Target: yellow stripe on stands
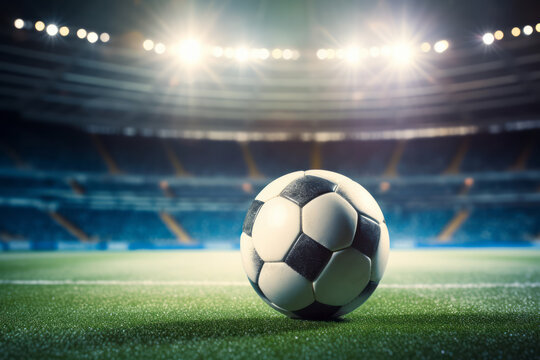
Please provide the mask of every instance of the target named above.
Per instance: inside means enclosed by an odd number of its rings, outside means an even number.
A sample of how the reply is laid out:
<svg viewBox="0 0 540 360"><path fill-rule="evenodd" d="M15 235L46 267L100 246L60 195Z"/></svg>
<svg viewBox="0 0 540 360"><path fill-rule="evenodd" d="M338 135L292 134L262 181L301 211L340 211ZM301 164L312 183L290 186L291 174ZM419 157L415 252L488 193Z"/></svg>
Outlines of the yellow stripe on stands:
<svg viewBox="0 0 540 360"><path fill-rule="evenodd" d="M470 145L470 138L467 137L463 139L456 152L451 162L447 168L443 173L446 174L458 174L460 171L461 165L469 149Z"/></svg>
<svg viewBox="0 0 540 360"><path fill-rule="evenodd" d="M69 180L68 178L68 183L70 186L73 192L78 195L84 195L85 193L85 191L82 185L74 179L70 178Z"/></svg>
<svg viewBox="0 0 540 360"><path fill-rule="evenodd" d="M185 176L189 175L183 166L178 157L176 153L174 152L169 143L168 140L163 140L165 141L162 141L164 149L168 158L174 169L177 176Z"/></svg>
<svg viewBox="0 0 540 360"><path fill-rule="evenodd" d="M160 212L160 217L163 222L167 227L176 237L179 242L188 244L193 242L192 238L188 234L183 228L176 220L173 216L165 212Z"/></svg>
<svg viewBox="0 0 540 360"><path fill-rule="evenodd" d="M7 156L12 160L16 167L20 169L28 167L24 160L22 158L17 152L17 151L7 144L0 144L0 148L3 149Z"/></svg>
<svg viewBox="0 0 540 360"><path fill-rule="evenodd" d="M406 143L403 139L396 144L396 145L393 152L386 169L384 173L385 176L394 177L398 175L398 173L397 168L400 161L404 152Z"/></svg>
<svg viewBox="0 0 540 360"><path fill-rule="evenodd" d="M310 163L310 168L313 169L322 169L322 163L321 144L318 142L314 142L312 147Z"/></svg>
<svg viewBox="0 0 540 360"><path fill-rule="evenodd" d="M522 171L526 169L527 165L528 162L532 154L534 147L534 140L531 138L526 144L514 163L510 168L511 171Z"/></svg>
<svg viewBox="0 0 540 360"><path fill-rule="evenodd" d="M256 163L253 157L248 144L247 142L240 142L240 144L242 151L243 157L249 172L249 176L253 178L261 178L262 176L256 165Z"/></svg>
<svg viewBox="0 0 540 360"><path fill-rule="evenodd" d="M108 168L109 173L113 174L117 174L121 173L116 163L101 140L96 134L92 134L91 136L94 143L97 149Z"/></svg>
<svg viewBox="0 0 540 360"><path fill-rule="evenodd" d="M437 239L441 242L446 242L450 241L455 232L460 228L470 215L470 211L466 210L462 210L455 214L455 215L447 224L443 229L439 235Z"/></svg>
<svg viewBox="0 0 540 360"><path fill-rule="evenodd" d="M85 242L90 240L87 234L77 226L61 215L55 212L51 211L50 210L49 214L51 218L55 221L67 231L81 241Z"/></svg>

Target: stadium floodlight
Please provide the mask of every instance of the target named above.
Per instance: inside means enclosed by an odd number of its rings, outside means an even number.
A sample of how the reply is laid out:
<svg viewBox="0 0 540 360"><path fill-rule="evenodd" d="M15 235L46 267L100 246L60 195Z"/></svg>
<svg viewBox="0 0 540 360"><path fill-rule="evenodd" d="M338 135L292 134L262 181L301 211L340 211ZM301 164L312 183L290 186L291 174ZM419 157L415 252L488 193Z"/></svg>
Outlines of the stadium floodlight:
<svg viewBox="0 0 540 360"><path fill-rule="evenodd" d="M68 35L70 31L68 27L66 26L61 26L59 30L59 34L64 37Z"/></svg>
<svg viewBox="0 0 540 360"><path fill-rule="evenodd" d="M186 63L191 64L195 63L199 61L202 55L202 49L201 45L198 40L192 39L186 39L180 43L178 51L181 60Z"/></svg>
<svg viewBox="0 0 540 360"><path fill-rule="evenodd" d="M514 37L518 37L521 33L521 31L518 27L514 27L513 29L512 27L511 33Z"/></svg>
<svg viewBox="0 0 540 360"><path fill-rule="evenodd" d="M93 43L97 42L99 37L97 33L93 32L89 32L87 36L87 40L91 43Z"/></svg>
<svg viewBox="0 0 540 360"><path fill-rule="evenodd" d="M143 49L147 51L151 51L154 47L154 42L150 39L146 39L143 43Z"/></svg>
<svg viewBox="0 0 540 360"><path fill-rule="evenodd" d="M105 33L101 33L100 38L100 39L103 43L107 43L110 39L110 35L108 33L104 32Z"/></svg>
<svg viewBox="0 0 540 360"><path fill-rule="evenodd" d="M482 42L483 40L484 44L489 45L493 44L493 43L495 39L494 35L491 33L485 33L482 37Z"/></svg>
<svg viewBox="0 0 540 360"><path fill-rule="evenodd" d="M373 57L378 57L380 55L380 51L379 47L374 46L369 49L369 54Z"/></svg>
<svg viewBox="0 0 540 360"><path fill-rule="evenodd" d="M240 47L235 50L235 59L238 61L243 62L248 60L249 59L249 55L250 53L248 49L244 47Z"/></svg>
<svg viewBox="0 0 540 360"><path fill-rule="evenodd" d="M532 26L528 25L527 25L523 27L523 31L524 35L528 35L527 36L532 34L533 32L533 30Z"/></svg>
<svg viewBox="0 0 540 360"><path fill-rule="evenodd" d="M87 35L87 31L85 29L81 28L82 29L78 29L77 33L76 33L79 38L82 39L86 38Z"/></svg>
<svg viewBox="0 0 540 360"><path fill-rule="evenodd" d="M540 23L537 23L535 27L536 31L540 33Z"/></svg>
<svg viewBox="0 0 540 360"><path fill-rule="evenodd" d="M425 53L429 52L431 50L431 46L429 42L423 42L420 47L420 50Z"/></svg>
<svg viewBox="0 0 540 360"><path fill-rule="evenodd" d="M337 49L336 52L336 58L341 60L345 59L345 55L346 53L344 49Z"/></svg>
<svg viewBox="0 0 540 360"><path fill-rule="evenodd" d="M19 18L14 21L14 27L18 29L22 29L23 28L25 24L24 20L23 20Z"/></svg>
<svg viewBox="0 0 540 360"><path fill-rule="evenodd" d="M41 21L37 21L35 24L35 28L36 30L41 32L42 31L45 29L45 26L44 22Z"/></svg>
<svg viewBox="0 0 540 360"><path fill-rule="evenodd" d="M386 57L390 56L392 53L392 49L388 46L384 45L386 46L382 46L380 49L381 56Z"/></svg>
<svg viewBox="0 0 540 360"><path fill-rule="evenodd" d="M356 63L359 62L360 58L360 52L359 48L355 47L350 47L346 49L345 54L345 58L348 62L352 63Z"/></svg>
<svg viewBox="0 0 540 360"><path fill-rule="evenodd" d="M327 58L328 54L328 53L327 49L318 49L316 53L317 57L321 60L325 60Z"/></svg>
<svg viewBox="0 0 540 360"><path fill-rule="evenodd" d="M336 53L335 49L327 49L327 59L331 60L335 58L336 57Z"/></svg>
<svg viewBox="0 0 540 360"><path fill-rule="evenodd" d="M269 50L265 48L261 48L259 51L259 57L261 60L265 60L269 58L270 54L270 52Z"/></svg>
<svg viewBox="0 0 540 360"><path fill-rule="evenodd" d="M223 56L224 52L223 48L218 46L214 46L216 47L213 47L211 52L213 56L218 58Z"/></svg>
<svg viewBox="0 0 540 360"><path fill-rule="evenodd" d="M58 28L57 26L53 24L49 24L46 28L47 35L54 36L58 34Z"/></svg>
<svg viewBox="0 0 540 360"><path fill-rule="evenodd" d="M159 55L163 54L166 50L166 46L162 43L157 43L154 48L155 53Z"/></svg>
<svg viewBox="0 0 540 360"><path fill-rule="evenodd" d="M292 50L290 49L284 49L283 52L283 58L284 60L288 60L292 59Z"/></svg>
<svg viewBox="0 0 540 360"><path fill-rule="evenodd" d="M498 40L502 40L504 36L504 35L503 31L499 30L497 30L494 34L495 39Z"/></svg>
<svg viewBox="0 0 540 360"><path fill-rule="evenodd" d="M395 63L400 64L408 64L412 61L413 55L413 53L411 47L405 44L399 44L395 46L394 45L392 53L392 57Z"/></svg>
<svg viewBox="0 0 540 360"><path fill-rule="evenodd" d="M277 48L272 50L272 57L277 60L282 58L283 52L281 49Z"/></svg>
<svg viewBox="0 0 540 360"><path fill-rule="evenodd" d="M434 50L438 53L442 53L446 51L449 47L449 42L446 40L438 40L434 45Z"/></svg>

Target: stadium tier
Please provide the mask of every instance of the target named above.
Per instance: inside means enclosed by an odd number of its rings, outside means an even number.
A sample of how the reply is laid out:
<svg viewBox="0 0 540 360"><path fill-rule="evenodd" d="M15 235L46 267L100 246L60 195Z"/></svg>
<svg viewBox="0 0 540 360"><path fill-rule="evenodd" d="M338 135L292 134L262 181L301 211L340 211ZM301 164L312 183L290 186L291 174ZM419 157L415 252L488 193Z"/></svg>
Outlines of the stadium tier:
<svg viewBox="0 0 540 360"><path fill-rule="evenodd" d="M124 242L129 247L182 246L222 243L237 247L243 218L253 196L275 177L299 169L318 167L343 173L361 182L381 204L389 226L393 246L439 246L496 244L535 245L540 233L538 164L534 158L539 151L539 133L535 131L396 140L335 141L318 143L299 141L254 141L243 143L232 141L193 140L142 136L93 134L67 126L17 122L2 133L0 152L0 231L2 239L8 243L30 241L34 248L46 248L53 241L104 243Z"/></svg>

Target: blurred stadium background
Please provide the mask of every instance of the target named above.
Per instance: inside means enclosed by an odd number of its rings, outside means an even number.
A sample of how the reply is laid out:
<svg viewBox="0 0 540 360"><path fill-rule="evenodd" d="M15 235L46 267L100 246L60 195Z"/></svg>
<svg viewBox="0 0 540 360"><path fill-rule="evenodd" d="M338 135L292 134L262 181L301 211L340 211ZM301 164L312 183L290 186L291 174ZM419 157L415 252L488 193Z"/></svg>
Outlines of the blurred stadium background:
<svg viewBox="0 0 540 360"><path fill-rule="evenodd" d="M412 1L399 5L393 2L275 1L202 2L142 1L20 1L3 4L0 33L0 237L3 250L35 250L237 248L244 214L256 193L277 176L300 169L321 168L342 173L362 183L380 203L388 222L392 248L538 246L540 237L540 19L535 2L483 1Z"/></svg>

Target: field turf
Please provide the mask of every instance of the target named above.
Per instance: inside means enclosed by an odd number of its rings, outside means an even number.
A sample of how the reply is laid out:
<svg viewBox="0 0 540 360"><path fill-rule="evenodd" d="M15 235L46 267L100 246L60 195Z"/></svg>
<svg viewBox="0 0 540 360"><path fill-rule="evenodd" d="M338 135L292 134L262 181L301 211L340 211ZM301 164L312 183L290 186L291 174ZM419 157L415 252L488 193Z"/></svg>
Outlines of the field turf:
<svg viewBox="0 0 540 360"><path fill-rule="evenodd" d="M237 252L25 253L0 253L0 358L83 358L96 359L119 358L179 359L192 358L206 359L329 358L411 358L540 359L540 250L469 250L443 251L427 250L423 251L393 251L382 284L364 305L340 321L320 322L289 319L269 308L247 284Z"/></svg>

